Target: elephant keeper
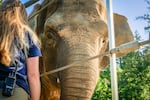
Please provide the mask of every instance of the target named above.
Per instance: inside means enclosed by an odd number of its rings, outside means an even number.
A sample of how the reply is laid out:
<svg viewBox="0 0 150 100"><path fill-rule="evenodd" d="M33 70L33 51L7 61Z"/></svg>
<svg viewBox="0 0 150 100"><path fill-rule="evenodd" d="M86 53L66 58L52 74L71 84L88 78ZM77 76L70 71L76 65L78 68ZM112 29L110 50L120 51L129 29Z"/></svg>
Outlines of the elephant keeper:
<svg viewBox="0 0 150 100"><path fill-rule="evenodd" d="M41 56L40 43L39 39L38 38L28 25L28 22L26 10L23 4L18 0L4 0L4 1L0 7L0 100L40 100L40 94L41 90L39 72L39 57Z"/></svg>

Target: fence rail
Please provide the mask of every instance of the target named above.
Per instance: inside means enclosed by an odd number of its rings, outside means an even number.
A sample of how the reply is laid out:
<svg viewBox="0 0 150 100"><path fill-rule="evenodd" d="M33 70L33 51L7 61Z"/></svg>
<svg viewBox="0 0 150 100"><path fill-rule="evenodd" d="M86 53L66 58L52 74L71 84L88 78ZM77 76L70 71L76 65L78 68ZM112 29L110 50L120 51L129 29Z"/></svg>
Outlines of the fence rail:
<svg viewBox="0 0 150 100"><path fill-rule="evenodd" d="M42 77L46 75L52 74L58 72L72 67L77 64L85 62L91 60L95 59L102 56L110 56L114 53L117 53L115 54L120 53L128 53L134 51L138 49L142 46L145 45L150 44L150 40L145 41L141 42L135 41L124 44L120 45L120 46L113 49L107 52L102 53L92 57L85 59L84 59L80 61L75 62L71 64L64 66L61 67L53 70L51 70L47 72L41 74L40 77Z"/></svg>

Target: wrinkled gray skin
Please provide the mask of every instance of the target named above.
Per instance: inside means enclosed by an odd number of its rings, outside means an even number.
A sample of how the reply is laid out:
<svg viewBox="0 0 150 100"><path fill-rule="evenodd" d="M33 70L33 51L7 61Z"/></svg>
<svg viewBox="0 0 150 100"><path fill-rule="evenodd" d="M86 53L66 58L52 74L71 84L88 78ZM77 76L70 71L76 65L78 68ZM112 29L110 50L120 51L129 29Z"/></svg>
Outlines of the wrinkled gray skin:
<svg viewBox="0 0 150 100"><path fill-rule="evenodd" d="M42 41L42 50L43 56L41 62L41 73L51 70L57 67L61 67L87 58L95 56L108 50L108 36L106 14L106 9L104 4L102 0L59 0L54 2L54 3L44 10L37 16L34 19L30 20L31 25L38 34ZM70 68L54 74L42 77L41 79L42 83L42 94L41 99L44 100L90 100L96 85L99 74L101 69L105 67L109 62L109 58L105 56L93 60L82 63L77 64ZM114 15L116 42L116 46L133 40L133 36L125 17L117 14ZM42 5L36 5L35 9L32 14L34 13L43 6L49 2L48 0L45 0ZM58 77L60 81L60 89L59 86L59 82L57 81ZM124 54L120 54L120 56Z"/></svg>

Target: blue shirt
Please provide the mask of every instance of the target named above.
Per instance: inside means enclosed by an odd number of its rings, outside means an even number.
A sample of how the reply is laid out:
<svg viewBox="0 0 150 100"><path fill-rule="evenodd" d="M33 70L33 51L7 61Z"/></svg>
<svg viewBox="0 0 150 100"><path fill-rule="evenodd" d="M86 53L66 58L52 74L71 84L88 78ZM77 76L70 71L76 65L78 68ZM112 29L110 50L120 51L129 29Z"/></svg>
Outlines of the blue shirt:
<svg viewBox="0 0 150 100"><path fill-rule="evenodd" d="M30 91L27 79L27 71L26 62L26 58L23 50L19 50L19 51L16 50L14 58L18 65L17 69L16 78L16 84L21 87L29 94L30 94ZM30 36L28 33L28 40L29 40L28 42L29 44L28 57L32 57L41 56L41 52L39 46L35 45L32 41ZM0 63L0 80L3 80L8 76L9 72L13 71L15 68L13 64L9 67L7 67Z"/></svg>

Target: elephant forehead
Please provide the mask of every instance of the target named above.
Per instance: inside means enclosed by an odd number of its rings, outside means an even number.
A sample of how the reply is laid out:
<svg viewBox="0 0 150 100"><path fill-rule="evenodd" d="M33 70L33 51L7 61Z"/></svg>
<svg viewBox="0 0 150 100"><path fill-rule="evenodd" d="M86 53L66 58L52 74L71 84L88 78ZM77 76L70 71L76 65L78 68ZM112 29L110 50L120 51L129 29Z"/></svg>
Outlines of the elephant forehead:
<svg viewBox="0 0 150 100"><path fill-rule="evenodd" d="M89 30L92 30L94 32L98 32L99 34L99 35L103 36L108 37L108 31L107 24L102 20L100 20L96 22L92 22L89 26Z"/></svg>
<svg viewBox="0 0 150 100"><path fill-rule="evenodd" d="M66 22L61 20L61 21L56 20L56 16L55 19L51 19L47 20L45 28L45 31L49 31L49 29L53 29L53 30L57 31L60 36L68 34L68 35L71 34L69 35L74 34L80 34L82 33L94 35L94 34L107 36L107 27L106 23L102 20L99 20L95 22L91 22L83 19L77 18L75 18L69 22L70 21L66 21Z"/></svg>
<svg viewBox="0 0 150 100"><path fill-rule="evenodd" d="M59 25L64 25L64 23L67 25L73 25L73 27L76 26L81 25L87 27L91 28L89 27L91 27L95 30L95 28L97 28L96 30L98 30L98 28L96 27L107 27L105 26L105 22L104 20L100 18L100 16L92 14L91 18L90 16L85 14L81 12L72 12L69 14L64 13L66 12L61 13L63 12L57 12L51 16L47 19L45 23L45 27L51 27L55 28L61 26ZM93 27L91 26L96 25Z"/></svg>

